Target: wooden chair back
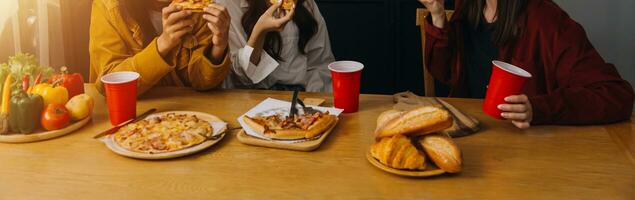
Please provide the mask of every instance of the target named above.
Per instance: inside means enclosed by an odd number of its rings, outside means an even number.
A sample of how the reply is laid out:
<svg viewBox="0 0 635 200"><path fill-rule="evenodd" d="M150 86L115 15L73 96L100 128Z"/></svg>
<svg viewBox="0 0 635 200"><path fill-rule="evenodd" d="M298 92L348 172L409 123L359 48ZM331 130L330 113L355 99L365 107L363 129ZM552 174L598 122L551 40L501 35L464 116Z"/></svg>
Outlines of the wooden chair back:
<svg viewBox="0 0 635 200"><path fill-rule="evenodd" d="M421 35L421 40L423 56L423 65L422 63L423 71L423 77L425 96L432 97L436 96L435 93L435 82L433 77L427 69L425 57L425 47L426 41L425 26L424 26L426 18L430 12L427 10L419 7L416 11L416 25L420 27ZM446 15L449 20L454 13L454 10L446 10Z"/></svg>

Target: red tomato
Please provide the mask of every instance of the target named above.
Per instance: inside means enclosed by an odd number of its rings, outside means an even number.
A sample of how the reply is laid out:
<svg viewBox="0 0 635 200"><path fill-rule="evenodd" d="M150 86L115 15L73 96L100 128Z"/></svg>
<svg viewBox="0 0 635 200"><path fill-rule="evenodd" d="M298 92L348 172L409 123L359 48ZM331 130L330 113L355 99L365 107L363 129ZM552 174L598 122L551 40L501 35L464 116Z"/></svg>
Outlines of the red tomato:
<svg viewBox="0 0 635 200"><path fill-rule="evenodd" d="M41 123L43 128L47 130L56 130L64 128L69 125L70 119L70 115L68 111L63 104L49 104L45 109L41 117Z"/></svg>
<svg viewBox="0 0 635 200"><path fill-rule="evenodd" d="M48 82L52 84L57 81L60 81L60 85L64 87L68 90L69 96L68 94L69 99L77 95L85 93L84 92L84 81L82 75L78 73L69 74L67 68L62 66L61 70L61 74L57 74L52 76Z"/></svg>

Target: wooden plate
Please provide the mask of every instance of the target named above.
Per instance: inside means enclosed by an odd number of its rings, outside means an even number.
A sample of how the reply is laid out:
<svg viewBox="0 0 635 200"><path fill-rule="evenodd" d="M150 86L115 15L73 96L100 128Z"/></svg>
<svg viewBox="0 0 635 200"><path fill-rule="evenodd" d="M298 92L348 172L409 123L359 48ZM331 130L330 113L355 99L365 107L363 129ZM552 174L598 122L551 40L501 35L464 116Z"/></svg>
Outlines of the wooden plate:
<svg viewBox="0 0 635 200"><path fill-rule="evenodd" d="M403 170L391 168L387 166L386 166L377 160L372 156L370 152L369 151L366 155L367 160L373 165L378 168L389 173L401 176L412 177L427 177L440 175L445 173L446 172L442 170L431 164L427 164L427 168L425 171L421 171Z"/></svg>
<svg viewBox="0 0 635 200"><path fill-rule="evenodd" d="M330 128L328 129L316 139L302 142L294 143L283 143L273 140L267 140L258 138L247 134L242 128L236 136L239 142L249 145L256 146L281 149L291 150L298 151L311 151L315 150L320 147L320 146L331 133L336 126L339 121L339 118L336 118L336 120Z"/></svg>
<svg viewBox="0 0 635 200"><path fill-rule="evenodd" d="M154 154L150 154L131 151L124 148L118 145L113 139L113 135L106 137L102 140L108 148L117 154L131 158L151 160L168 159L186 156L199 152L208 148L212 146L223 139L227 130L227 126L226 126L216 134L222 134L221 137L215 140L207 140L200 144L184 149L176 151L163 153ZM154 117L169 113L181 114L194 115L201 119L205 120L209 122L225 122L216 116L210 114L198 112L188 111L170 111L168 112L163 112L154 114L147 117L146 118Z"/></svg>
<svg viewBox="0 0 635 200"><path fill-rule="evenodd" d="M0 135L0 142L5 143L23 143L36 142L50 139L66 135L75 131L79 129L85 125L90 121L90 117L81 120L76 122L63 129L50 131L40 132L29 134L18 134L4 135Z"/></svg>

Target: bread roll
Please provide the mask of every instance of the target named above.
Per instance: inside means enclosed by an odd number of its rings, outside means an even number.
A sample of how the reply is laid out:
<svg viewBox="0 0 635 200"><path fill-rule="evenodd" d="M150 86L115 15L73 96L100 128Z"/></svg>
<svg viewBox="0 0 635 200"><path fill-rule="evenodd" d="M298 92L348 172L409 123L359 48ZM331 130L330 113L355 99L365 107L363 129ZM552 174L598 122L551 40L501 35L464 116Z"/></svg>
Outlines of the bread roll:
<svg viewBox="0 0 635 200"><path fill-rule="evenodd" d="M398 115L395 112L391 111L383 116L383 118L393 118L381 126L376 129L376 138L378 139L385 137L390 137L396 135L423 135L443 130L452 126L452 119L447 111L433 106L425 106L403 113L399 114L399 117L394 117ZM380 121L386 119L378 119L378 126Z"/></svg>
<svg viewBox="0 0 635 200"><path fill-rule="evenodd" d="M402 135L394 135L396 136L383 138L371 146L371 155L385 165L389 167L397 169L420 170L424 170L426 167L425 156L422 152L418 151L408 138Z"/></svg>
<svg viewBox="0 0 635 200"><path fill-rule="evenodd" d="M405 112L400 111L392 109L390 110L388 110L381 113L377 119L377 126L376 131L380 130L378 129L382 127L383 127L389 122L394 119L399 117L403 115Z"/></svg>
<svg viewBox="0 0 635 200"><path fill-rule="evenodd" d="M427 155L439 168L447 172L452 173L456 173L461 171L461 167L462 163L461 153L459 149L449 136L440 133L425 135L418 140Z"/></svg>

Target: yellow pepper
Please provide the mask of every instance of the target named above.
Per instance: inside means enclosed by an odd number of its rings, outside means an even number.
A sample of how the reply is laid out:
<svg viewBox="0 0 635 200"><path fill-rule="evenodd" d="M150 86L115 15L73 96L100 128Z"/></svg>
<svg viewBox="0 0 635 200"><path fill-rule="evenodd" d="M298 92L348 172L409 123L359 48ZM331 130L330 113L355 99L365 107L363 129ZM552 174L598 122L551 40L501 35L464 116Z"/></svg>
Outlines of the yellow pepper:
<svg viewBox="0 0 635 200"><path fill-rule="evenodd" d="M40 83L42 84L35 85L32 92L33 94L37 94L41 96L43 98L44 102L44 107L48 106L50 104L58 104L65 105L68 101L68 94L69 96L67 89L61 86L58 86L55 82L53 85L46 83Z"/></svg>

